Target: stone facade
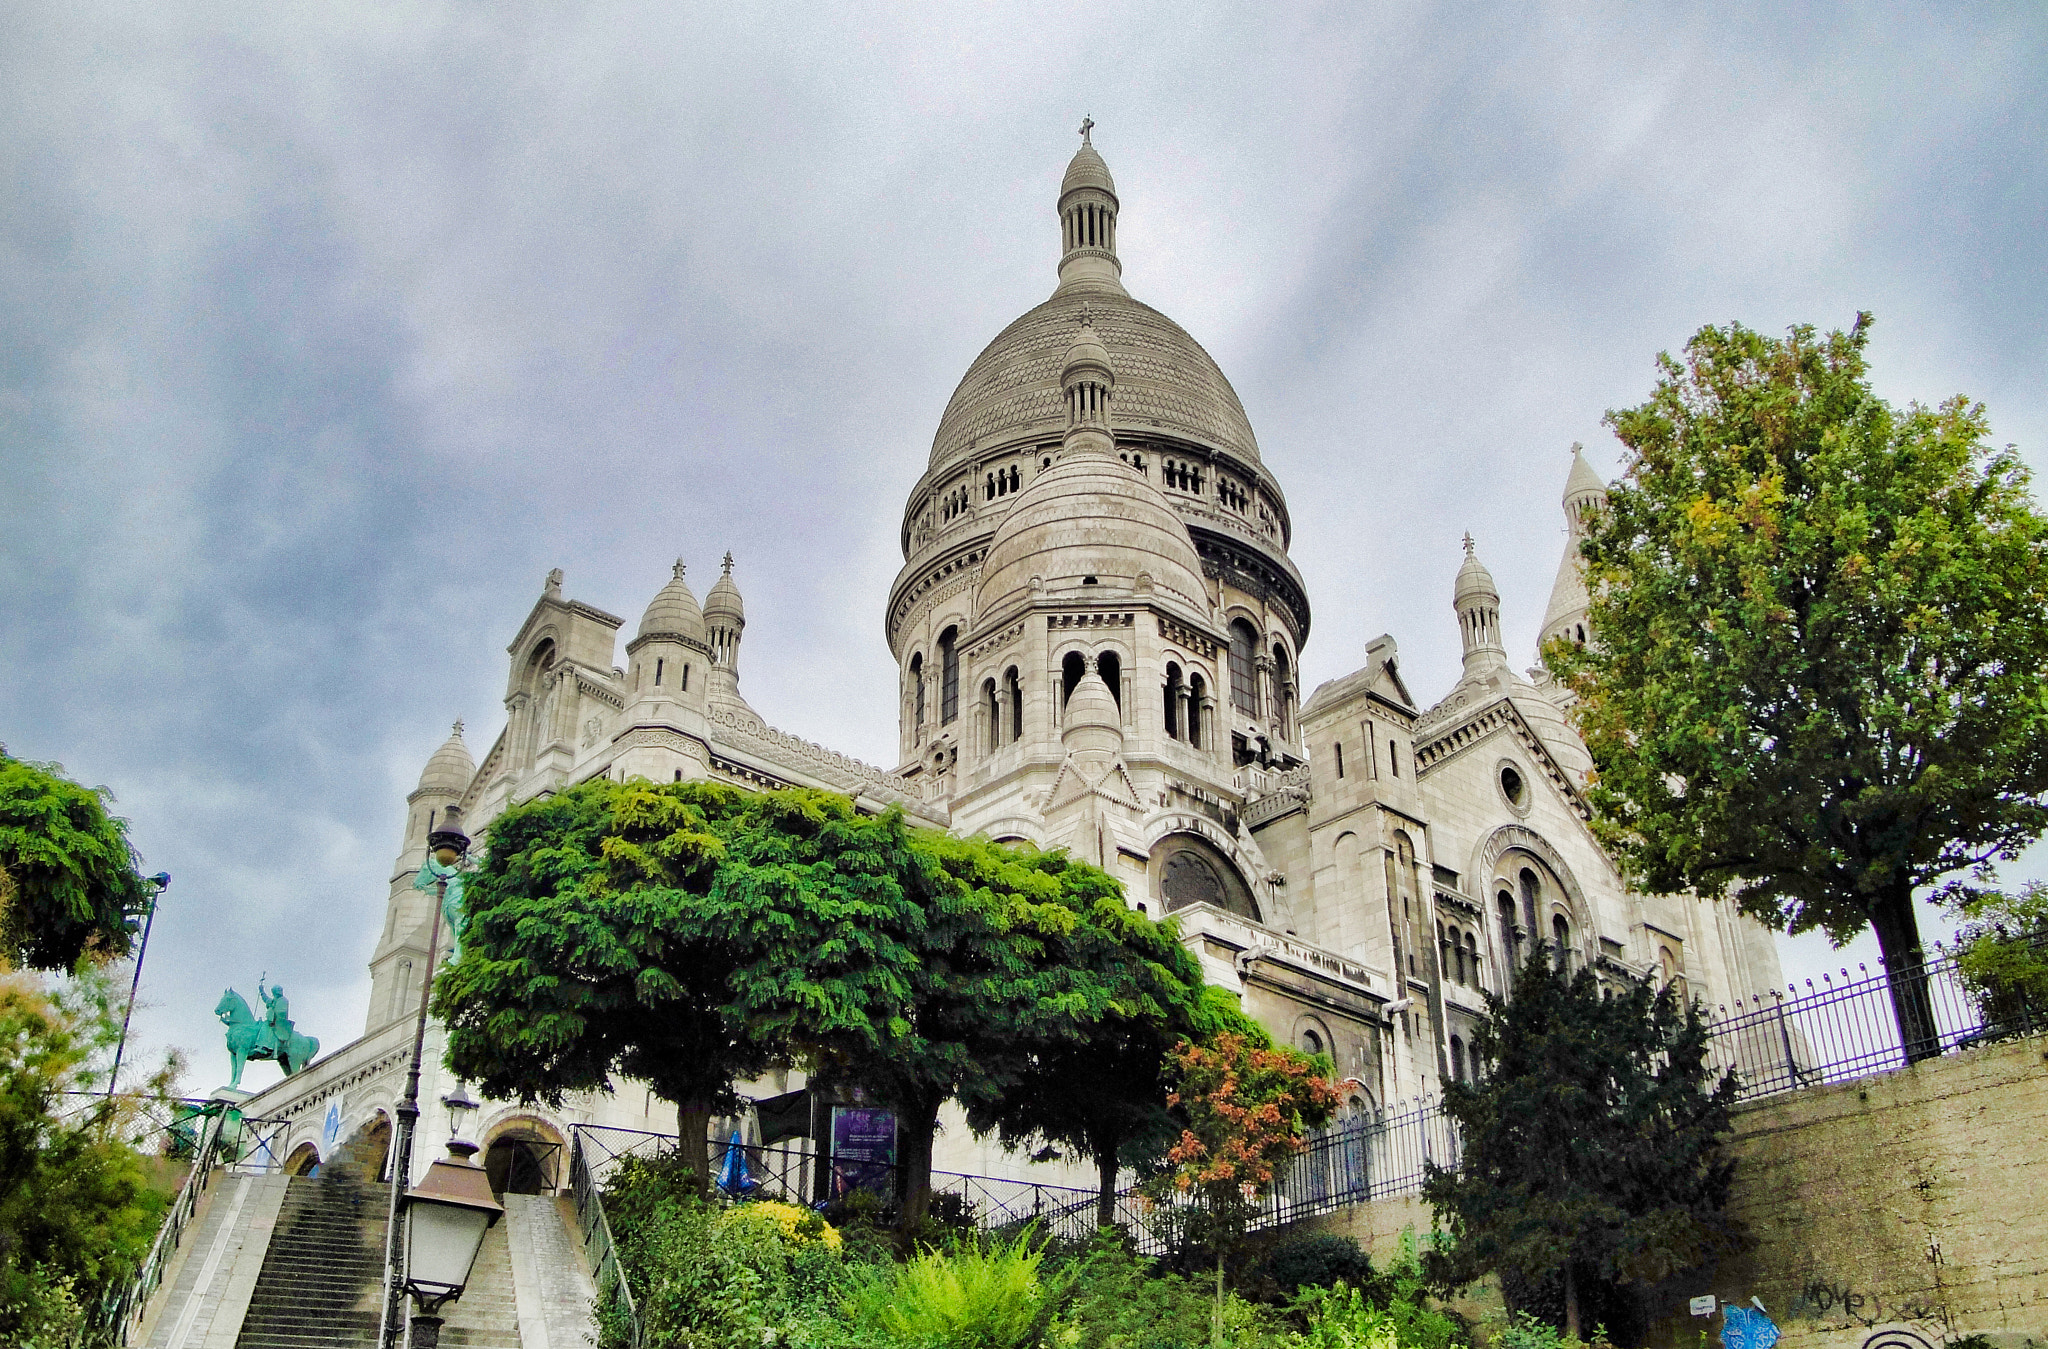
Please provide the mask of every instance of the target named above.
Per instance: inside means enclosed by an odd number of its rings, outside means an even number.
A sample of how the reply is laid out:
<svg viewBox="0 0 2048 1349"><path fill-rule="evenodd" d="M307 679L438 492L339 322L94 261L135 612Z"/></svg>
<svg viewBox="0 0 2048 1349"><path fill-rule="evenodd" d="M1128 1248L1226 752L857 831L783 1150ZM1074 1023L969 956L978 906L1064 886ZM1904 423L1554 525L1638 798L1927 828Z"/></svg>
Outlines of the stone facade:
<svg viewBox="0 0 2048 1349"><path fill-rule="evenodd" d="M767 726L738 692L744 610L730 560L700 607L678 561L615 665L622 619L566 597L555 572L510 646L505 727L477 765L458 732L432 756L411 798L374 972L367 1036L251 1105L308 1115L341 1068L367 1058L412 1014L425 961L429 898L411 888L430 831L452 806L475 834L507 806L597 776L827 787L931 825L1066 848L1122 878L1134 906L1175 917L1206 972L1287 1042L1333 1055L1355 1111L1422 1094L1471 1069L1464 1051L1480 999L1535 942L1610 971L1682 979L1713 1001L1779 982L1769 933L1714 904L1632 893L1592 838L1581 788L1591 760L1566 720L1562 691L1509 669L1492 578L1470 555L1452 589L1467 652L1463 678L1432 706L1410 695L1392 637L1370 644L1363 668L1302 698L1298 657L1311 629L1307 590L1291 560L1287 502L1228 380L1192 336L1122 287L1115 184L1099 153L1086 142L1069 166L1056 203L1062 246L1056 288L975 358L941 418L927 470L909 491L900 537L905 562L887 598L883 633L900 668L900 765L876 769ZM1573 535L1545 623L1546 636L1582 637L1585 605L1575 542L1606 489L1576 457L1564 496ZM499 1109L504 1124L554 1136L579 1119L664 1129L674 1118L631 1089L552 1114ZM1024 1163L981 1148L953 1127L940 1142L942 1168L1024 1175ZM372 1071L349 1100L349 1115L386 1108L395 1089L388 1072Z"/></svg>

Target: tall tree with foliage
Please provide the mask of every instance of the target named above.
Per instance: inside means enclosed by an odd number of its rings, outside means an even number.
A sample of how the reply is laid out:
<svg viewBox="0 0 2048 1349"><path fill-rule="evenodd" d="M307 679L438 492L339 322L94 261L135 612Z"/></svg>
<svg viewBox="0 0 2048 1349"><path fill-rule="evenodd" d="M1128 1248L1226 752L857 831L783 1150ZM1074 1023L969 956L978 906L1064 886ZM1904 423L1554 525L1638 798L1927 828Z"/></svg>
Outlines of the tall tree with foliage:
<svg viewBox="0 0 2048 1349"><path fill-rule="evenodd" d="M970 1125L1016 1147L1041 1138L1094 1160L1098 1173L1097 1225L1114 1224L1116 1183L1126 1145L1141 1139L1155 1139L1163 1150L1180 1128L1167 1109L1166 1056L1182 1040L1250 1026L1228 993L1205 985L1198 961L1185 949L1171 920L1155 921L1126 904L1121 885L1100 870L1048 854L1038 865L1056 867L1076 920L1070 929L1050 935L1041 949L1037 982L1014 1048L1023 1052L1016 1075L998 1095L977 1101L969 1113Z"/></svg>
<svg viewBox="0 0 2048 1349"><path fill-rule="evenodd" d="M1211 1344L1223 1344L1224 1264L1279 1177L1279 1166L1301 1148L1307 1131L1328 1122L1339 1100L1328 1059L1273 1045L1268 1038L1225 1032L1204 1043L1183 1041L1168 1055L1169 1103L1184 1121L1181 1136L1166 1155L1172 1167L1154 1182L1154 1189L1196 1199L1194 1238L1214 1255L1215 1306Z"/></svg>
<svg viewBox="0 0 2048 1349"><path fill-rule="evenodd" d="M12 758L0 746L0 961L35 969L72 970L83 960L99 963L126 956L132 943L132 923L146 912L152 893L138 871L125 822L107 811L111 796L105 788L86 788L64 777L61 765L32 763Z"/></svg>
<svg viewBox="0 0 2048 1349"><path fill-rule="evenodd" d="M100 1098L83 1110L65 1092L103 1089L102 1064L120 1030L111 987L102 973L88 972L55 989L24 973L0 974L0 1343L25 1346L68 1346L86 1326L87 1311L104 1292L132 1274L156 1232L168 1196L152 1187L140 1157L108 1124L107 1115L133 1102ZM166 1090L174 1063L154 1074L153 1087Z"/></svg>
<svg viewBox="0 0 2048 1349"><path fill-rule="evenodd" d="M706 899L725 846L715 831L743 807L744 793L695 783L689 793L598 780L507 810L493 821L481 867L466 882L461 955L436 977L435 1010L448 1024L448 1063L492 1094L558 1104L570 1090L606 1090L615 1071L638 1079L679 1109L679 1150L702 1186L710 1182L707 1133L712 1116L737 1108L731 1083L765 1070L775 1053L730 1015L727 985L735 962L729 944L710 925Z"/></svg>
<svg viewBox="0 0 2048 1349"><path fill-rule="evenodd" d="M1675 984L1656 991L1645 980L1609 988L1588 968L1567 975L1540 949L1517 974L1509 997L1487 993L1487 1017L1473 1034L1473 1050L1485 1073L1474 1083L1445 1082L1443 1108L1458 1126L1462 1149L1455 1171L1430 1165L1423 1194L1454 1239L1448 1256L1435 1257L1446 1282L1466 1283L1483 1274L1499 1275L1514 1304L1562 1305L1563 1329L1579 1334L1589 1303L1610 1320L1627 1307L1618 1290L1653 1282L1739 1247L1742 1234L1724 1211L1734 1166L1721 1152L1737 1087L1732 1072L1715 1081L1707 1061L1709 1029L1698 1005L1684 1001Z"/></svg>
<svg viewBox="0 0 2048 1349"><path fill-rule="evenodd" d="M1909 1057L1939 1049L1921 969L1914 891L2018 852L2048 826L2048 538L2018 454L1990 447L1984 407L1961 398L1897 411L1872 391L1865 357L1871 319L1862 314L1848 333L1794 327L1782 341L1736 326L1701 328L1679 361L1660 356L1660 383L1647 403L1607 415L1630 455L1604 515L1583 546L1594 640L1583 648L1554 643L1545 659L1577 696L1576 718L1598 767L1591 793L1603 839L1652 890L1732 893L1746 912L1796 933L1818 927L1837 943L1875 927Z"/></svg>

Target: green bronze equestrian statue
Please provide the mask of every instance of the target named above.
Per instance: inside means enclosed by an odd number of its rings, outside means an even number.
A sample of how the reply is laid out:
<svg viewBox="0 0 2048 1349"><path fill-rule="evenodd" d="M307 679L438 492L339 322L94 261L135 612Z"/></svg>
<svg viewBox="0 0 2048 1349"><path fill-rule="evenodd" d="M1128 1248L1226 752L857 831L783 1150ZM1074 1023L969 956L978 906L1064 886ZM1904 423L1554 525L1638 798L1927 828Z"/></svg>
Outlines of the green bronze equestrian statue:
<svg viewBox="0 0 2048 1349"><path fill-rule="evenodd" d="M317 1038L297 1033L289 1014L289 1003L280 984L265 988L266 975L259 977L258 991L265 1008L265 1017L259 1021L245 1000L231 988L225 990L214 1011L226 1027L226 1044L232 1060L231 1089L238 1089L246 1063L251 1060L275 1060L289 1077L302 1069L317 1055L319 1044Z"/></svg>

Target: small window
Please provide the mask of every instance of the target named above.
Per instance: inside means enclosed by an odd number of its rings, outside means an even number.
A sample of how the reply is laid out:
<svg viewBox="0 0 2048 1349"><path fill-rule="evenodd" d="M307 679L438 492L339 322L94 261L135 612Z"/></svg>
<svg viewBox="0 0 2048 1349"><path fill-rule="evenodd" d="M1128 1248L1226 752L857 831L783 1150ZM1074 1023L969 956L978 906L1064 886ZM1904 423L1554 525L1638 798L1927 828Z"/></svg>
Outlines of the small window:
<svg viewBox="0 0 2048 1349"><path fill-rule="evenodd" d="M1120 657L1114 652L1104 652L1097 658L1097 669L1098 673L1111 692L1113 699L1121 712L1121 680Z"/></svg>
<svg viewBox="0 0 2048 1349"><path fill-rule="evenodd" d="M1007 670L1005 677L1010 712L1009 733L1011 741L1021 740L1024 709L1021 679L1018 669L1013 666Z"/></svg>
<svg viewBox="0 0 2048 1349"><path fill-rule="evenodd" d="M1464 1046L1460 1038L1454 1035L1450 1039L1452 1079L1462 1083L1466 1081L1466 1062Z"/></svg>
<svg viewBox="0 0 2048 1349"><path fill-rule="evenodd" d="M1392 776L1400 777L1399 766L1399 757L1400 751L1399 742L1390 736L1388 742L1389 769Z"/></svg>
<svg viewBox="0 0 2048 1349"><path fill-rule="evenodd" d="M691 669L690 665L686 663L681 673L680 686L681 691L687 692L689 688L689 681Z"/></svg>
<svg viewBox="0 0 2048 1349"><path fill-rule="evenodd" d="M910 674L914 689L914 724L920 734L926 720L926 690L923 675L924 663L922 653L913 655L910 665Z"/></svg>
<svg viewBox="0 0 2048 1349"><path fill-rule="evenodd" d="M941 657L941 724L948 724L957 719L959 699L959 659L957 647L958 628L948 628L941 636L939 644Z"/></svg>
<svg viewBox="0 0 2048 1349"><path fill-rule="evenodd" d="M1234 708L1248 716L1257 717L1259 704L1255 668L1258 635L1247 621L1239 619L1230 624L1229 669L1231 684L1231 701Z"/></svg>
<svg viewBox="0 0 2048 1349"><path fill-rule="evenodd" d="M1513 807L1520 808L1526 804L1526 786L1522 777L1513 765L1504 765L1500 771L1499 779L1502 793Z"/></svg>
<svg viewBox="0 0 2048 1349"><path fill-rule="evenodd" d="M655 671L654 683L656 687L661 687L663 680L663 675L665 663L664 659L658 658Z"/></svg>
<svg viewBox="0 0 2048 1349"><path fill-rule="evenodd" d="M1205 733L1203 708L1206 689L1205 681L1202 674L1191 672L1189 679L1189 698L1186 730L1188 743L1191 748L1199 749L1203 747Z"/></svg>
<svg viewBox="0 0 2048 1349"><path fill-rule="evenodd" d="M1343 778L1345 773L1342 744L1338 741L1333 743L1335 759L1335 773L1338 778Z"/></svg>
<svg viewBox="0 0 2048 1349"><path fill-rule="evenodd" d="M1076 651L1067 653L1062 662L1062 709L1071 697L1072 693L1086 673L1086 661L1082 653Z"/></svg>
<svg viewBox="0 0 2048 1349"><path fill-rule="evenodd" d="M1320 1035L1314 1029L1304 1029L1301 1038L1301 1047L1304 1052L1311 1055L1318 1055L1324 1053L1324 1044Z"/></svg>

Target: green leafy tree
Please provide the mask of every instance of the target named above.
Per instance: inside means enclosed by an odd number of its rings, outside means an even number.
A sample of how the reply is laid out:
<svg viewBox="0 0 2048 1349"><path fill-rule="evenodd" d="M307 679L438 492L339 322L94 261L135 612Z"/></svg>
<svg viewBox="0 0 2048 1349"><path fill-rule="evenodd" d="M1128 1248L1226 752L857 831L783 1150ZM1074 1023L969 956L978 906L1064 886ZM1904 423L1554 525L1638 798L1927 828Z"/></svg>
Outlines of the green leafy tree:
<svg viewBox="0 0 2048 1349"><path fill-rule="evenodd" d="M1715 1081L1706 1061L1709 1029L1698 1005L1684 1002L1673 986L1654 991L1646 981L1606 988L1591 970L1563 973L1540 951L1520 970L1508 999L1487 993L1487 1016L1471 1037L1485 1074L1476 1084L1445 1083L1443 1106L1458 1127L1462 1149L1456 1171L1430 1165L1423 1193L1454 1240L1450 1253L1433 1257L1441 1277L1453 1285L1496 1273L1514 1305L1561 1306L1564 1329L1578 1335L1589 1302L1612 1322L1628 1312L1620 1288L1650 1283L1740 1247L1741 1232L1724 1212L1734 1165L1721 1154L1737 1086L1732 1072Z"/></svg>
<svg viewBox="0 0 2048 1349"><path fill-rule="evenodd" d="M1097 1225L1114 1224L1116 1183L1126 1145L1144 1138L1165 1147L1179 1131L1167 1108L1166 1057L1177 1043L1244 1020L1234 1007L1220 1008L1209 995L1229 996L1205 987L1198 962L1181 943L1172 922L1157 922L1127 905L1120 884L1101 870L1048 853L1026 861L1061 880L1060 900L1074 911L1074 925L1046 936L1012 1047L1022 1060L1002 1092L975 1102L969 1125L1014 1147L1043 1139L1094 1160L1098 1173Z"/></svg>
<svg viewBox="0 0 2048 1349"><path fill-rule="evenodd" d="M702 1187L710 1180L707 1138L711 1116L737 1108L731 1084L766 1069L775 1052L730 1015L728 986L735 964L732 948L710 925L707 898L724 845L715 831L745 807L743 792L696 783L685 793L599 779L506 811L493 821L483 862L466 883L461 955L436 976L435 1010L448 1024L448 1063L492 1094L557 1104L572 1090L608 1090L614 1072L637 1078L679 1109L679 1151Z"/></svg>
<svg viewBox="0 0 2048 1349"><path fill-rule="evenodd" d="M1594 641L1582 648L1556 642L1545 657L1578 696L1576 716L1599 769L1591 791L1603 837L1649 889L1734 895L1747 912L1795 932L1819 927L1839 945L1868 924L1878 935L1909 1057L1938 1050L1922 970L1914 891L1993 860L2012 858L2048 824L2048 535L2017 453L1990 447L1985 409L1962 398L1896 411L1870 389L1865 353L1871 319L1861 314L1850 331L1821 336L1801 325L1779 341L1738 326L1700 329L1679 361L1660 356L1661 379L1649 402L1607 416L1630 456L1603 518L1584 545Z"/></svg>
<svg viewBox="0 0 2048 1349"><path fill-rule="evenodd" d="M1995 1037L2027 1032L2048 1023L2048 883L2029 881L2018 894L1958 887L1947 900L1963 921L1957 932L1957 966L1962 979L1978 1005L1986 1035Z"/></svg>
<svg viewBox="0 0 2048 1349"><path fill-rule="evenodd" d="M120 1031L110 985L98 972L88 972L54 989L23 973L0 975L0 1343L27 1346L68 1346L87 1325L86 1310L133 1271L155 1235L167 1197L152 1186L140 1156L121 1139L130 1121L107 1119L133 1107L134 1099L98 1100L85 1109L68 1108L65 1093L103 1088L98 1068ZM154 1089L162 1090L174 1063L155 1074Z"/></svg>
<svg viewBox="0 0 2048 1349"><path fill-rule="evenodd" d="M1152 1182L1155 1193L1171 1193L1195 1199L1197 1221L1190 1235L1214 1256L1215 1296L1211 1343L1222 1345L1225 1299L1224 1264L1278 1178L1280 1164L1301 1149L1306 1132L1328 1121L1339 1099L1328 1060L1227 1031L1202 1044L1183 1040L1168 1056L1169 1104L1179 1111L1184 1123L1180 1138L1166 1154L1172 1168Z"/></svg>
<svg viewBox="0 0 2048 1349"><path fill-rule="evenodd" d="M152 892L137 870L135 853L128 841L126 822L107 813L111 795L105 788L86 788L64 777L60 765L31 763L9 757L0 746L0 961L35 969L71 970L83 960L101 963L127 955L132 941L131 923L146 911Z"/></svg>

